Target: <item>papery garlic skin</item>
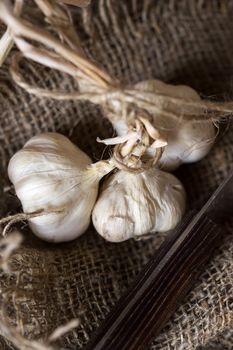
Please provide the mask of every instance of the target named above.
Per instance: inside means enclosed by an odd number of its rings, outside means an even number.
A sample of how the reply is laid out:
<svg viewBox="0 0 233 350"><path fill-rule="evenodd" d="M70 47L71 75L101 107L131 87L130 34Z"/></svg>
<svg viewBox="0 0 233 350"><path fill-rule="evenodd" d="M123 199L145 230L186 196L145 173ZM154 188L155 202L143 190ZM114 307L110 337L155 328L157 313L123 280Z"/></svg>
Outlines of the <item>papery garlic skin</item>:
<svg viewBox="0 0 233 350"><path fill-rule="evenodd" d="M216 136L216 129L211 121L192 122L181 120L179 121L172 118L158 115L153 116L153 124L159 131L162 137L166 139L168 143L164 151L160 161L161 168L164 170L174 170L179 167L182 163L189 163L199 161L207 155L214 143ZM181 85L170 85L158 80L148 80L139 83L134 86L138 90L163 94L172 97L179 97L184 99L196 101L200 100L200 97L195 90L187 86ZM118 135L124 135L127 131L127 126L125 122L120 120L114 123L114 125ZM166 105L166 111L174 111L175 107L177 113L180 117L185 110L184 106L177 107L168 103Z"/></svg>
<svg viewBox="0 0 233 350"><path fill-rule="evenodd" d="M113 242L119 242L142 236L149 233L167 231L173 229L180 221L184 213L186 197L184 188L178 179L172 175L154 168L152 168L139 174L130 173L123 171L119 171L104 181L103 186L98 199L93 209L92 218L93 223L98 233L107 240Z"/></svg>
<svg viewBox="0 0 233 350"><path fill-rule="evenodd" d="M30 213L40 210L44 210L45 214L29 220L29 224L33 232L41 239L51 242L59 242L70 241L81 235L89 227L91 212L93 207L98 193L98 182L88 178L90 175L88 171L84 172L91 164L91 159L64 136L57 133L46 133L31 138L25 145L22 150L19 151L11 158L8 169L8 174L10 179L14 185L16 193L22 204L24 213ZM53 212L61 209L61 212Z"/></svg>

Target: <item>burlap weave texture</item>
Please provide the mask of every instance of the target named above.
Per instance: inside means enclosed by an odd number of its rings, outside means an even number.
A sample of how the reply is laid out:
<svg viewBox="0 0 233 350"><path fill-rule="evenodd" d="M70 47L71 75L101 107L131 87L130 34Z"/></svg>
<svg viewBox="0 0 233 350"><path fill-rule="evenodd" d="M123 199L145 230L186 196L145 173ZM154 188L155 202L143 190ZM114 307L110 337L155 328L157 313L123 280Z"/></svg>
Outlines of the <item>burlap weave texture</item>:
<svg viewBox="0 0 233 350"><path fill-rule="evenodd" d="M92 5L91 17L81 16L79 11L74 12L75 23L82 36L85 49L112 74L128 83L134 83L143 79L156 78L172 83L189 84L205 97L222 100L232 98L233 54L233 2L212 0L206 1L190 0L170 1L159 0L95 1ZM60 341L59 349L80 349L88 340L123 292L163 240L164 235L158 235L153 239L138 242L132 241L116 244L106 242L91 229L75 242L56 246L48 245L36 239L24 228L25 241L13 259L14 265L20 272L18 280L4 274L0 282L1 288L9 302L8 312L13 322L18 325L23 333L30 338L46 337L56 327L75 317L80 318L80 327ZM89 103L69 101L62 102L30 96L12 82L6 64L0 71L0 159L1 173L6 177L6 167L10 156L24 144L31 136L43 131L60 131L69 137L95 160L102 158L103 148L95 142L96 137L106 137L112 135L112 130L99 108ZM187 296L164 330L151 346L152 350L190 350L202 346L212 349L220 344L227 349L233 348L233 342L229 334L233 321L233 222L224 225L224 237L212 260L205 269L192 292ZM209 156L197 164L183 166L177 174L183 181L187 191L190 207L200 207L228 172L233 163L233 131L230 125L223 133ZM73 89L75 85L69 77L40 68L30 63L25 70L28 79L44 87L58 88L62 90Z"/></svg>

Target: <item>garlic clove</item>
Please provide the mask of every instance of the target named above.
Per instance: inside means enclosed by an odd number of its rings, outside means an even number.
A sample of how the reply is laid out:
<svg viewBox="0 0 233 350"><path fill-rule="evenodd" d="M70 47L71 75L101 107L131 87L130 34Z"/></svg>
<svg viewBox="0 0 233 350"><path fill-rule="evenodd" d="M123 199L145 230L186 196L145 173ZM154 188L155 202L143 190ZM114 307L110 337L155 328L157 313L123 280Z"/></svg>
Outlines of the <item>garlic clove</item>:
<svg viewBox="0 0 233 350"><path fill-rule="evenodd" d="M132 238L140 237L149 233L167 231L172 229L180 222L185 210L185 192L183 187L179 180L172 175L154 168L152 168L139 174L134 174L123 171L119 171L104 181L103 186L98 199L93 209L92 218L93 223L98 233L107 240L113 242L120 242Z"/></svg>
<svg viewBox="0 0 233 350"><path fill-rule="evenodd" d="M14 185L16 193L22 204L24 213L30 213L43 210L44 214L30 219L29 224L33 232L42 239L51 242L61 242L71 240L81 235L89 227L91 212L93 207L98 193L98 178L91 170L86 169L91 166L91 159L83 152L69 141L65 136L54 133L46 133L34 137L27 142L22 150L18 151L11 159L8 168L8 174L10 179Z"/></svg>
<svg viewBox="0 0 233 350"><path fill-rule="evenodd" d="M183 163L190 163L199 161L207 155L212 147L216 137L216 133L214 125L209 122L202 123L186 122L184 123L178 123L176 128L171 130L166 130L166 135L168 139L168 144L166 148L165 146L164 152L160 160L160 164L162 169L168 171L174 170L179 167Z"/></svg>

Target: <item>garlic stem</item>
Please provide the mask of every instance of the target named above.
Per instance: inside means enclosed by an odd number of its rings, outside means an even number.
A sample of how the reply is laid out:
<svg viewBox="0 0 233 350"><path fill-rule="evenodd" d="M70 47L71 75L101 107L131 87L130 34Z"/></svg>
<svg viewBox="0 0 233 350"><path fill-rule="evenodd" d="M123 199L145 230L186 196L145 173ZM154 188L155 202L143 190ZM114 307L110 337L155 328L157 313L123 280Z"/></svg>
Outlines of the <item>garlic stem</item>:
<svg viewBox="0 0 233 350"><path fill-rule="evenodd" d="M48 0L35 0L36 4L41 10L44 14L47 19L56 29L62 40L66 42L69 46L72 49L78 53L83 57L87 57L82 49L80 40L75 29L73 25L72 17L65 7L61 7L57 2ZM60 19L62 22L62 27L60 24Z"/></svg>
<svg viewBox="0 0 233 350"><path fill-rule="evenodd" d="M51 35L51 34L44 30L36 27L24 20L16 18L12 12L5 0L0 2L0 18L10 27L14 37L15 42L18 46L18 38L23 36L25 38L29 39L34 40L52 49L56 52L62 57L73 64L87 75L97 82L102 86L106 88L115 84L112 78L104 71L100 69L89 60L80 56L76 52L65 45ZM25 53L26 58L28 53Z"/></svg>
<svg viewBox="0 0 233 350"><path fill-rule="evenodd" d="M9 26L6 31L3 35L0 41L0 67L2 66L12 48L14 44L14 42ZM15 3L14 8L14 12L17 16L18 15L21 13L23 2L22 0L16 0Z"/></svg>
<svg viewBox="0 0 233 350"><path fill-rule="evenodd" d="M113 160L111 159L107 160L102 160L97 162L90 165L87 170L84 171L91 172L89 173L93 176L96 176L96 180L98 181L103 177L109 173L116 168L116 166Z"/></svg>
<svg viewBox="0 0 233 350"><path fill-rule="evenodd" d="M9 28L8 28L1 38L0 43L0 67L2 66L8 55L13 46L14 42L11 34Z"/></svg>
<svg viewBox="0 0 233 350"><path fill-rule="evenodd" d="M91 1L92 0L62 0L63 3L70 5L81 7L85 7L89 5Z"/></svg>

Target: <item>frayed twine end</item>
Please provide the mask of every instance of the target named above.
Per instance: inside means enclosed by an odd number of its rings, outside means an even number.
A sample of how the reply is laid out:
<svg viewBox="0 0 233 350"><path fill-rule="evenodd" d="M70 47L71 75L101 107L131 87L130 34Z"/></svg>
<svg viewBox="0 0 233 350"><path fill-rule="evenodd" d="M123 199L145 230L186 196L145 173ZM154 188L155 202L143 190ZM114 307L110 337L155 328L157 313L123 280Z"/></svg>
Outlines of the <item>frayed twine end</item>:
<svg viewBox="0 0 233 350"><path fill-rule="evenodd" d="M20 222L28 221L33 218L39 217L44 215L53 214L58 214L64 212L65 208L62 207L62 208L52 210L48 210L46 211L42 209L34 212L28 213L18 213L14 215L11 215L7 217L0 219L0 226L5 225L6 223L6 225L2 231L2 236L5 237L9 231L12 226L17 223Z"/></svg>
<svg viewBox="0 0 233 350"><path fill-rule="evenodd" d="M19 248L23 240L23 236L19 233L16 231L15 231L10 236L0 240L0 269L4 271L6 273L10 273L11 271L9 265L9 259L13 252L14 251Z"/></svg>

